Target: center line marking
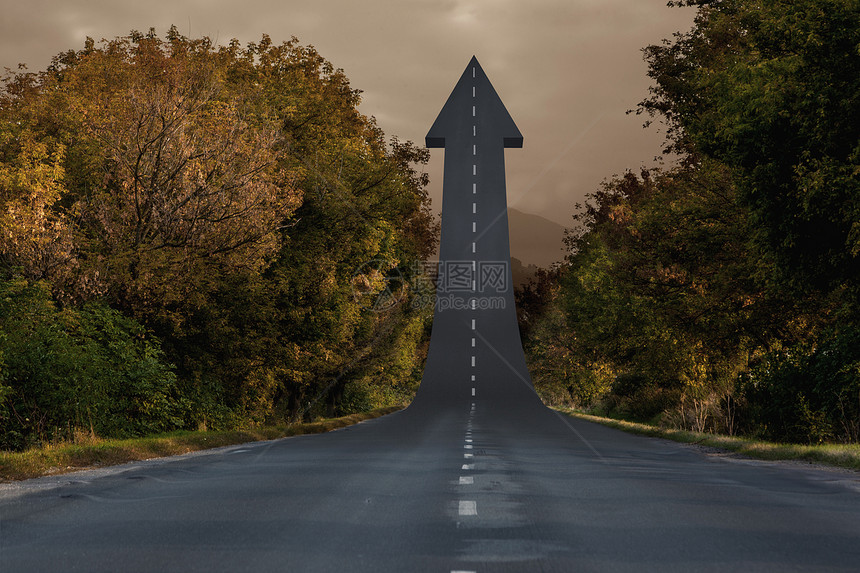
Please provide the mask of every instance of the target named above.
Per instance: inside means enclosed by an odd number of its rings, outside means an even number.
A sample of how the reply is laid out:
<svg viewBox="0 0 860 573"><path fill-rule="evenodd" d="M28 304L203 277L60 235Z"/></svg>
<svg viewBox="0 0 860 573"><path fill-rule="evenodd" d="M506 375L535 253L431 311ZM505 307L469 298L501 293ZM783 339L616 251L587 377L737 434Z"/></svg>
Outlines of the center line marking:
<svg viewBox="0 0 860 573"><path fill-rule="evenodd" d="M475 367L475 356L471 356L471 366L474 367Z"/></svg>
<svg viewBox="0 0 860 573"><path fill-rule="evenodd" d="M473 188L472 190L473 194L476 194L476 183L473 183Z"/></svg>
<svg viewBox="0 0 860 573"><path fill-rule="evenodd" d="M476 326L476 321L475 319L471 319L471 326L472 330L475 330Z"/></svg>
<svg viewBox="0 0 860 573"><path fill-rule="evenodd" d="M476 155L476 145L473 144L473 155Z"/></svg>
<svg viewBox="0 0 860 573"><path fill-rule="evenodd" d="M474 85L472 88L472 96L475 97L476 95L476 88Z"/></svg>
<svg viewBox="0 0 860 573"><path fill-rule="evenodd" d="M473 207L473 211L472 211L474 215L476 212L476 204L474 201L472 207Z"/></svg>
<svg viewBox="0 0 860 573"><path fill-rule="evenodd" d="M473 176L476 175L476 164L473 164Z"/></svg>
<svg viewBox="0 0 860 573"><path fill-rule="evenodd" d="M473 104L472 109L472 114L474 118L476 115L476 108Z"/></svg>
<svg viewBox="0 0 860 573"><path fill-rule="evenodd" d="M470 471L474 469L474 464L463 464L461 469L464 470Z"/></svg>
<svg viewBox="0 0 860 573"><path fill-rule="evenodd" d="M472 222L472 232L475 233L476 231L476 222Z"/></svg>
<svg viewBox="0 0 860 573"><path fill-rule="evenodd" d="M459 503L459 515L477 515L476 505L476 501L472 501L461 500Z"/></svg>
<svg viewBox="0 0 860 573"><path fill-rule="evenodd" d="M471 476L460 476L459 479L459 485L469 485L474 484L474 478Z"/></svg>
<svg viewBox="0 0 860 573"><path fill-rule="evenodd" d="M476 391L475 387L472 387L472 395L474 398L475 394L475 390Z"/></svg>
<svg viewBox="0 0 860 573"><path fill-rule="evenodd" d="M476 343L476 339L473 337L471 340L471 346L474 347L475 347Z"/></svg>
<svg viewBox="0 0 860 573"><path fill-rule="evenodd" d="M474 457L475 456L471 453L464 453L464 459L470 459Z"/></svg>
<svg viewBox="0 0 860 573"><path fill-rule="evenodd" d="M472 443L473 440L471 439L465 439L465 442L470 443Z"/></svg>

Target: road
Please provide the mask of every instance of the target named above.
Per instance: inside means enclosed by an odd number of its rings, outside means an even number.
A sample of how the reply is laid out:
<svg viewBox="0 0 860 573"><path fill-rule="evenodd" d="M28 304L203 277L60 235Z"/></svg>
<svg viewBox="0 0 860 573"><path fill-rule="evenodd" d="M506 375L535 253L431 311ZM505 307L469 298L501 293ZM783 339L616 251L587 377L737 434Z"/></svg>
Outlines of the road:
<svg viewBox="0 0 860 573"><path fill-rule="evenodd" d="M566 417L543 407L533 390L520 343L510 278L503 149L522 146L522 137L474 57L429 133L428 146L445 147L446 158L440 258L448 273L440 283L425 374L414 403L405 411L330 433L228 448L206 454L131 465L115 470L41 479L0 488L0 572L384 572L793 571L857 571L860 567L860 481L857 473L791 468L710 455L686 446L636 436Z"/></svg>
<svg viewBox="0 0 860 573"><path fill-rule="evenodd" d="M209 454L169 459L156 464L134 463L93 479L87 472L25 482L4 489L0 499L0 570L7 572L52 571L227 571L362 571L494 572L515 571L856 571L860 562L860 486L857 474L790 467L705 454L688 446L626 434L537 407L510 409L475 400L434 412L429 408L412 408L336 432L226 448Z"/></svg>

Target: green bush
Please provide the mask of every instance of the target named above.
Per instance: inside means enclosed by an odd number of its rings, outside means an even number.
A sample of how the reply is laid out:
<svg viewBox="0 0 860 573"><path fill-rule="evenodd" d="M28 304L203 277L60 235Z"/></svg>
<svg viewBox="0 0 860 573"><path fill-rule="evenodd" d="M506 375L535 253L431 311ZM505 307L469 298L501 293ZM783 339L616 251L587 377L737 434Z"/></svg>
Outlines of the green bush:
<svg viewBox="0 0 860 573"><path fill-rule="evenodd" d="M860 329L851 328L823 335L816 344L806 344L772 352L739 380L738 392L742 400L741 421L747 431L773 440L800 443L820 443L828 441L860 442Z"/></svg>
<svg viewBox="0 0 860 573"><path fill-rule="evenodd" d="M57 308L46 283L13 280L0 282L0 367L0 415L0 449L21 449L47 440L72 438L75 432L82 430L104 437L125 437L175 429L182 425L183 403L176 397L174 373L164 361L157 341L148 335L140 324L101 304L89 304L81 308Z"/></svg>

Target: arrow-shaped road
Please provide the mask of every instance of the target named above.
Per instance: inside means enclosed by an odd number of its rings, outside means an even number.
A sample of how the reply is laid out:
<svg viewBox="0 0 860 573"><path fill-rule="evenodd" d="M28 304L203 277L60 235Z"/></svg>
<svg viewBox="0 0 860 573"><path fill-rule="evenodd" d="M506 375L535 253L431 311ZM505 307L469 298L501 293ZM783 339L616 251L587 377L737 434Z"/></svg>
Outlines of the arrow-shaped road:
<svg viewBox="0 0 860 573"><path fill-rule="evenodd" d="M408 410L332 433L232 447L217 451L0 486L0 572L348 572L723 571L857 571L860 560L860 480L857 473L748 461L658 440L633 436L562 416L540 406L531 389L518 340L510 336L512 307L489 308L489 296L513 302L507 287L492 292L470 282L459 290L446 287L439 295L470 302L465 308L436 308L431 353L419 396ZM474 59L428 135L428 144L446 147L442 263L507 261L507 230L504 218L503 146L517 146L521 137Z"/></svg>
<svg viewBox="0 0 860 573"><path fill-rule="evenodd" d="M426 137L427 147L445 148L439 276L432 334L423 380L413 407L437 409L473 402L496 408L514 406L521 416L524 408L543 409L532 387L523 352L517 322L511 273L505 177L504 150L508 147L523 147L523 137L477 60L473 56Z"/></svg>

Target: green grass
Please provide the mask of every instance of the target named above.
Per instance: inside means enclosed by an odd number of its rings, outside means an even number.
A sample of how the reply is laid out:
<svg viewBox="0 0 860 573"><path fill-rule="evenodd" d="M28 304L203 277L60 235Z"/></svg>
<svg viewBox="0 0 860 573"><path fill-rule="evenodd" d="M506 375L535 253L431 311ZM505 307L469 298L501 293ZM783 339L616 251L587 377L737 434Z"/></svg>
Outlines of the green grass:
<svg viewBox="0 0 860 573"><path fill-rule="evenodd" d="M678 442L696 444L719 448L754 458L766 460L790 460L824 464L844 468L860 470L860 444L835 444L807 445L775 443L745 438L673 429L666 429L651 425L591 415L579 411L563 408L555 408L561 413L636 434L673 440Z"/></svg>
<svg viewBox="0 0 860 573"><path fill-rule="evenodd" d="M355 424L362 421L375 418L400 410L403 406L394 406L342 417L322 420L317 422L229 431L181 431L147 437L118 440L114 439L92 439L84 443L51 445L22 452L0 452L0 481L22 480L40 476L60 474L87 468L101 467L219 447L306 434L322 433Z"/></svg>

